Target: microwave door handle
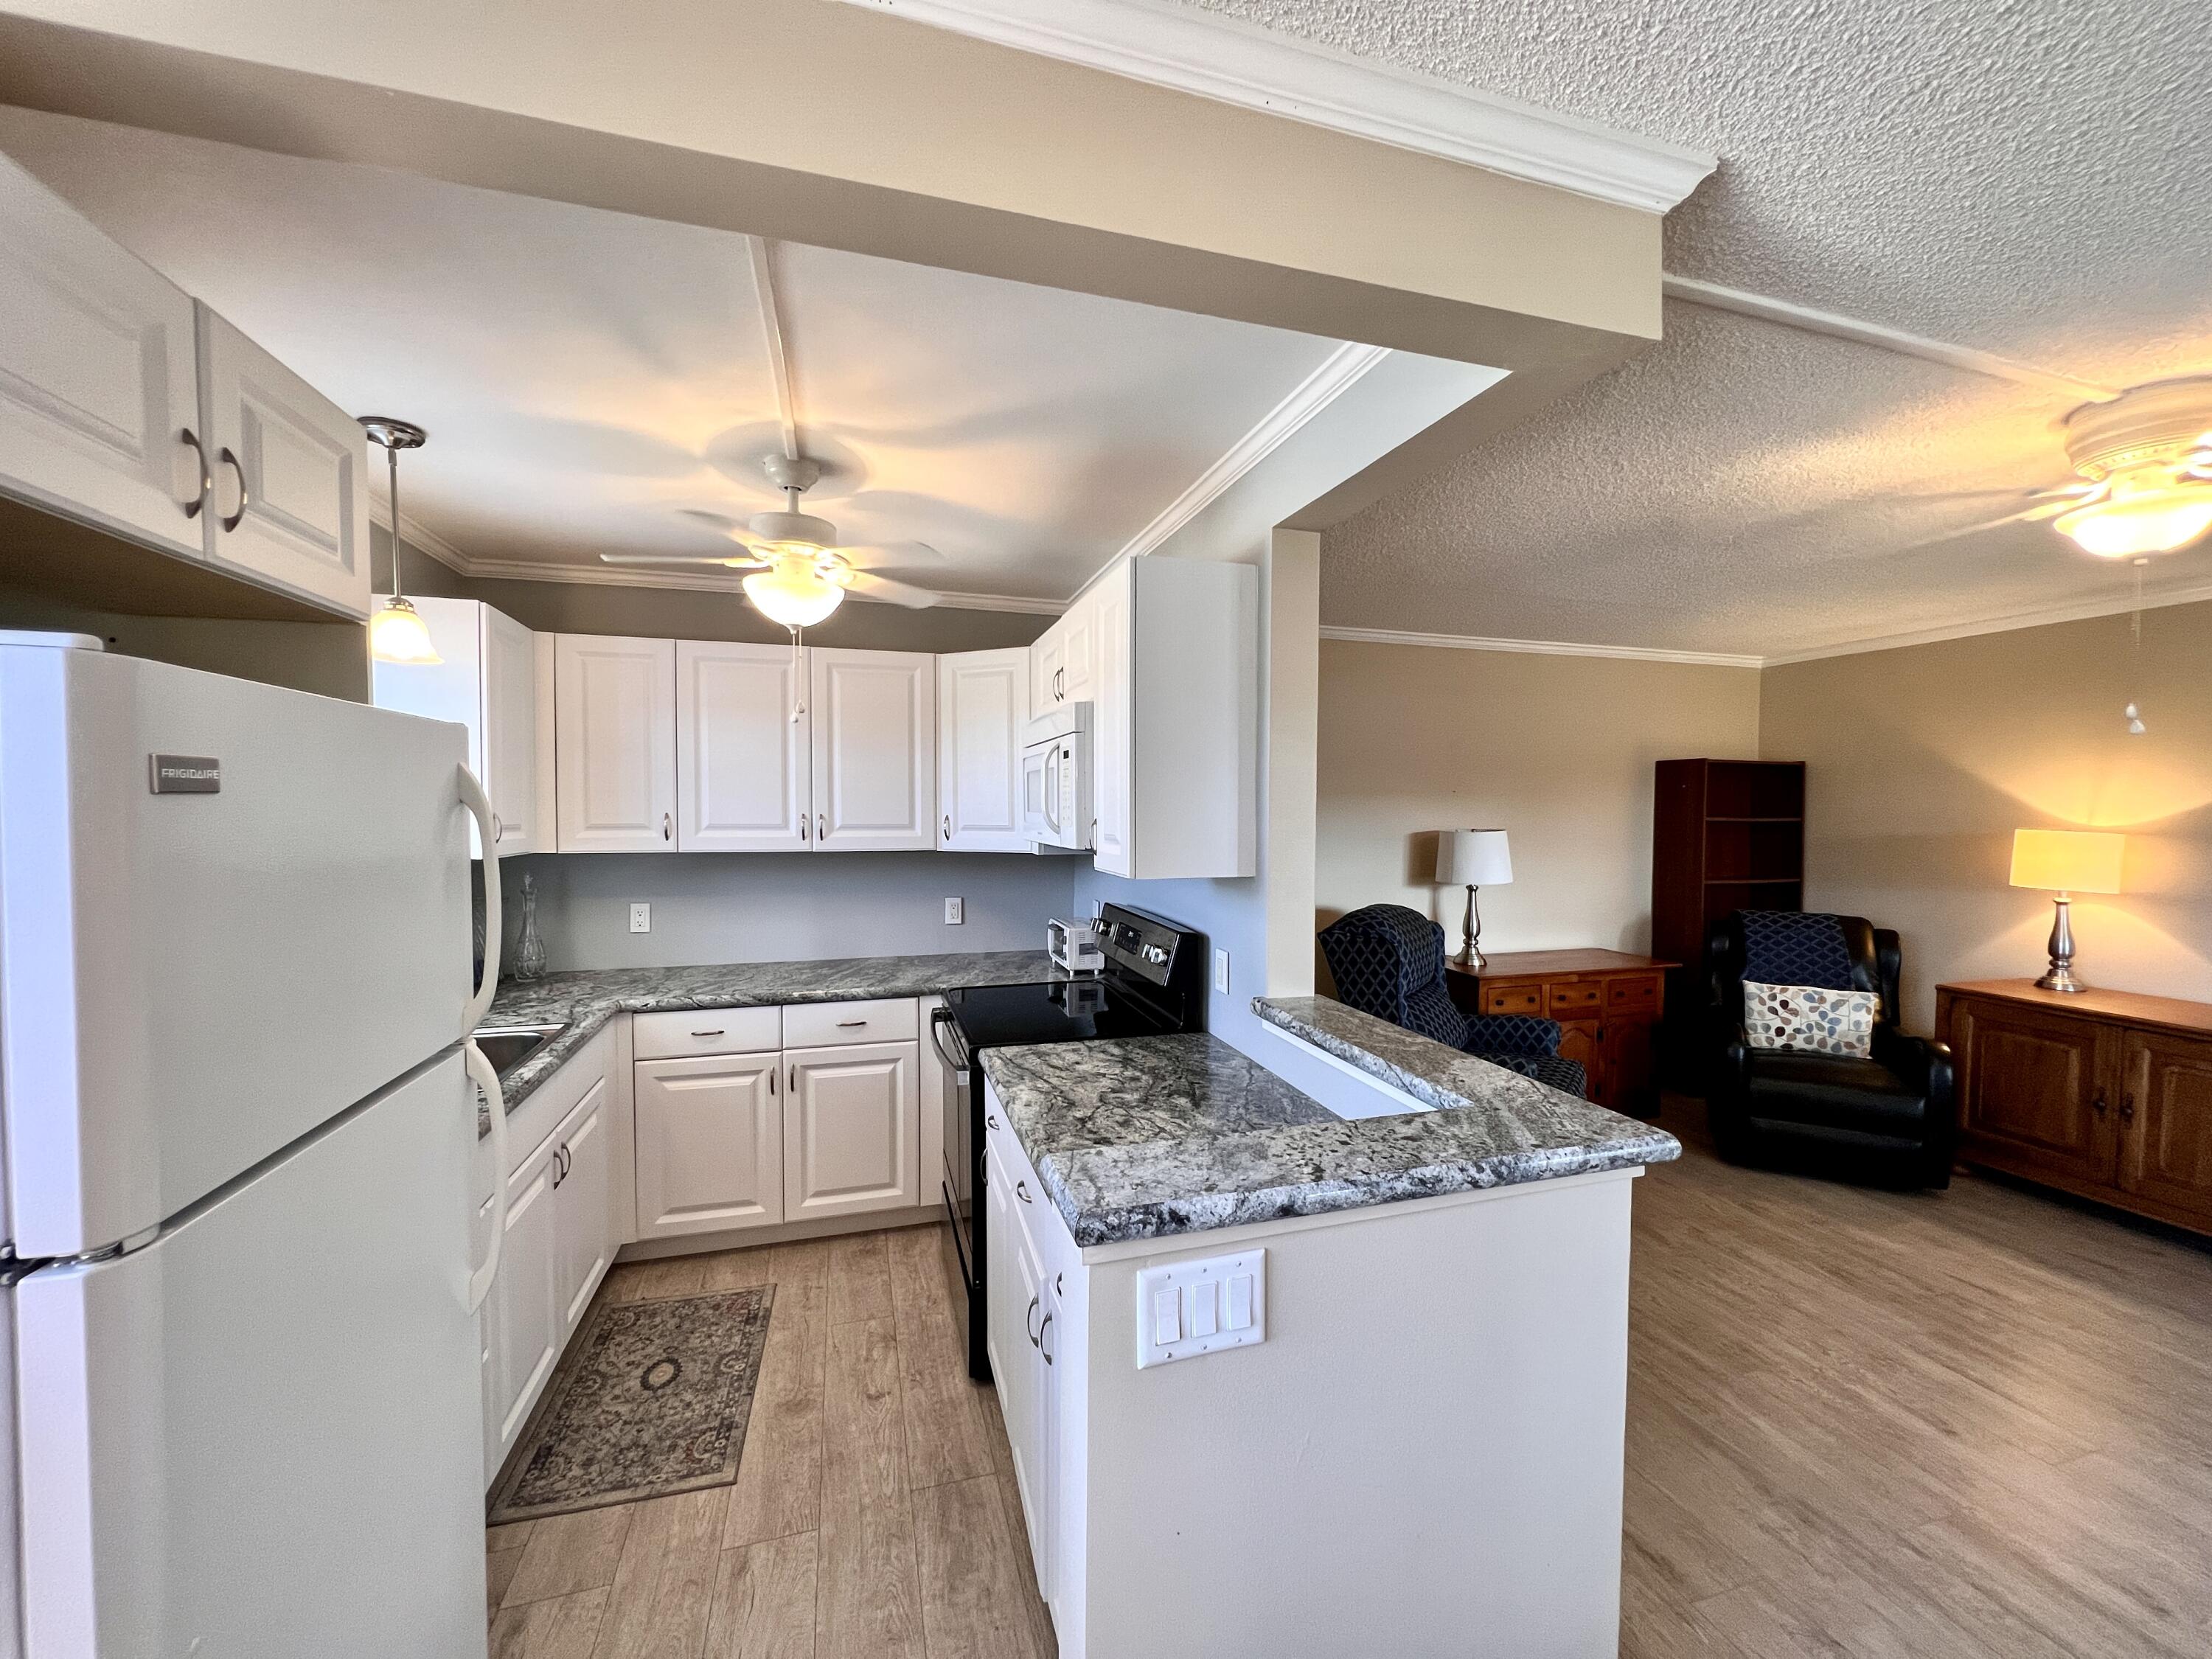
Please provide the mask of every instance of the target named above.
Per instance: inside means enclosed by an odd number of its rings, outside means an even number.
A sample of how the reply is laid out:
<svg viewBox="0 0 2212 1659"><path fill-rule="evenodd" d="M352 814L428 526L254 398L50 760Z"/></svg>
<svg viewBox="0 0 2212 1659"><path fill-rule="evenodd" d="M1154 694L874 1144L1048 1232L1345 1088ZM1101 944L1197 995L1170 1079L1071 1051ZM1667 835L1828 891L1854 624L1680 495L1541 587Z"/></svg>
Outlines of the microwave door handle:
<svg viewBox="0 0 2212 1659"><path fill-rule="evenodd" d="M1056 741L1051 746L1045 761L1045 787L1044 792L1046 823L1054 837L1057 839L1061 829L1059 814L1060 807L1060 748Z"/></svg>
<svg viewBox="0 0 2212 1659"><path fill-rule="evenodd" d="M492 806L479 781L465 763L457 768L459 801L477 819L481 843L485 910L485 954L481 981L466 1004L460 1034L465 1037L483 1024L496 992L501 937L503 927L496 830Z"/></svg>

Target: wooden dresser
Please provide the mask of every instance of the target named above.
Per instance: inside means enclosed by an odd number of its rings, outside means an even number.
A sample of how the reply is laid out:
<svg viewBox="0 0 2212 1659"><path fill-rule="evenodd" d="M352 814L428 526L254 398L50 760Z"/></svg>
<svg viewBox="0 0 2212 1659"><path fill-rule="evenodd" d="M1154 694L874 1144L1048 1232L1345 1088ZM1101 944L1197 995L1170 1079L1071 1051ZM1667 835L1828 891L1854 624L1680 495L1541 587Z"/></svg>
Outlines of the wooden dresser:
<svg viewBox="0 0 2212 1659"><path fill-rule="evenodd" d="M1942 985L1937 988L1936 1030L1954 1050L1960 1115L1960 1159L2051 1185L2168 1223L2212 1232L2212 1005L2108 990L2061 995L2019 980Z"/></svg>
<svg viewBox="0 0 2212 1659"><path fill-rule="evenodd" d="M1612 1109L1642 1116L1656 1115L1659 1102L1654 1038L1664 1012L1666 972L1678 963L1600 948L1492 954L1480 975L1450 963L1446 980L1455 1003L1470 1013L1529 1015L1551 1018L1563 1026L1560 1054L1582 1063L1589 1078L1589 1098Z"/></svg>

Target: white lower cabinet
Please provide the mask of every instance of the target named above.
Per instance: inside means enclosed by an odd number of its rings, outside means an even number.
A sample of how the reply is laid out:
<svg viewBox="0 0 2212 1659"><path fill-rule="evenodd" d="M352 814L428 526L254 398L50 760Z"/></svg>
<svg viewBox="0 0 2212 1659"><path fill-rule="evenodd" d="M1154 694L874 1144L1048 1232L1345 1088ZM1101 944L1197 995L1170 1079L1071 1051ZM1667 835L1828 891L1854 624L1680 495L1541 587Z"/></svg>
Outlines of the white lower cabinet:
<svg viewBox="0 0 2212 1659"><path fill-rule="evenodd" d="M784 1133L785 1219L794 1221L911 1207L920 1203L916 1042L902 1041L787 1051L785 1062Z"/></svg>
<svg viewBox="0 0 2212 1659"><path fill-rule="evenodd" d="M781 1106L782 1054L779 1052L645 1060L635 1063L638 1233L645 1240L773 1224L784 1219L783 1118Z"/></svg>
<svg viewBox="0 0 2212 1659"><path fill-rule="evenodd" d="M556 1267L556 1300L562 1314L562 1337L574 1331L611 1261L614 1246L610 1227L611 1162L607 1106L610 1083L602 1077L556 1133L554 1215Z"/></svg>
<svg viewBox="0 0 2212 1659"><path fill-rule="evenodd" d="M488 1304L493 1408L489 1416L496 1441L487 1460L487 1475L494 1472L520 1431L557 1358L565 1331L558 1307L553 1177L556 1149L550 1140L508 1179L507 1218L500 1267Z"/></svg>

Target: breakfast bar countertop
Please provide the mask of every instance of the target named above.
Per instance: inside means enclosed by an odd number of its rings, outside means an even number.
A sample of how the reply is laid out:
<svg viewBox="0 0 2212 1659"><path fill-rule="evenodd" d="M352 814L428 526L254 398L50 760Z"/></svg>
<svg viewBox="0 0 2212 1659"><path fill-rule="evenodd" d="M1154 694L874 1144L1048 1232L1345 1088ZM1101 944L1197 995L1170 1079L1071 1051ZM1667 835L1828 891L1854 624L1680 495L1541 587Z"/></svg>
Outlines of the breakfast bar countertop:
<svg viewBox="0 0 2212 1659"><path fill-rule="evenodd" d="M702 1010L923 996L971 987L1049 982L1068 977L1042 949L947 954L570 971L550 974L532 981L503 981L486 1018L486 1025L566 1025L566 1029L501 1079L506 1110L510 1113L620 1012Z"/></svg>
<svg viewBox="0 0 2212 1659"><path fill-rule="evenodd" d="M1384 1036L1359 1029L1357 1036L1392 1049L1395 1059L1361 1066L1436 1108L1379 1116L1343 1119L1242 1052L1206 1034L1193 1034L985 1049L981 1065L1016 1135L1079 1247L1146 1239L1668 1161L1680 1155L1674 1136L1375 1020L1380 1030L1439 1052L1410 1056ZM1317 1036L1339 1024L1335 1012L1369 1018L1322 998L1273 1005L1316 1032L1307 1039L1348 1058ZM1405 1083L1425 1068L1448 1072L1449 1084L1425 1095ZM1261 1006L1263 1018L1296 1030Z"/></svg>

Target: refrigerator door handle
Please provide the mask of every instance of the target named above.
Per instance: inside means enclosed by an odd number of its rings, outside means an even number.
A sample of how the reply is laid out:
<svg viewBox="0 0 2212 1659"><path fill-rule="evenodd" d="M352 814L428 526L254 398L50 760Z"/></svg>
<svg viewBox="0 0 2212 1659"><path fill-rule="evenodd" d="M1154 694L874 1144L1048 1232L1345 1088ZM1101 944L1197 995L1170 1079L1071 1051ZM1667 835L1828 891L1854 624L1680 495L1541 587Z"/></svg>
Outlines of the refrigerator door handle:
<svg viewBox="0 0 2212 1659"><path fill-rule="evenodd" d="M479 1311L493 1287L501 1261L504 1235L508 1223L508 1144L507 1118L502 1093L495 1069L471 1038L462 1045L467 1073L483 1091L489 1106L494 1182L492 1225L485 1260L469 1277L467 1306L471 1315Z"/></svg>
<svg viewBox="0 0 2212 1659"><path fill-rule="evenodd" d="M477 820L483 856L485 908L485 954L482 979L467 1005L462 1035L471 1034L483 1022L496 991L503 922L496 848L497 834L492 805L477 779L464 763L458 769L459 800ZM491 1097L495 1103L499 1097L495 1090Z"/></svg>

